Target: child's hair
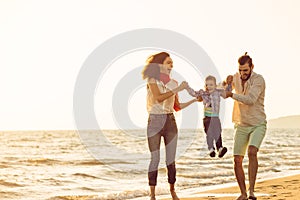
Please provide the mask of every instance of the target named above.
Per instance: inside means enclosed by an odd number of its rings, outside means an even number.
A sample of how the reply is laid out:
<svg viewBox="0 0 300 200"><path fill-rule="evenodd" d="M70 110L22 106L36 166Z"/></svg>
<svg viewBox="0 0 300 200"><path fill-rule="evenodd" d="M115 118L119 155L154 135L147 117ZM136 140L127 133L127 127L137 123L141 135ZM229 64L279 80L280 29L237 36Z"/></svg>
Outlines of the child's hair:
<svg viewBox="0 0 300 200"><path fill-rule="evenodd" d="M205 82L209 80L215 81L214 82L216 85L216 78L214 76L210 75L205 78Z"/></svg>
<svg viewBox="0 0 300 200"><path fill-rule="evenodd" d="M228 75L226 78L226 83L228 83L228 80L229 78L233 79L233 75Z"/></svg>
<svg viewBox="0 0 300 200"><path fill-rule="evenodd" d="M228 75L226 78L226 79L231 78L233 78L233 75Z"/></svg>

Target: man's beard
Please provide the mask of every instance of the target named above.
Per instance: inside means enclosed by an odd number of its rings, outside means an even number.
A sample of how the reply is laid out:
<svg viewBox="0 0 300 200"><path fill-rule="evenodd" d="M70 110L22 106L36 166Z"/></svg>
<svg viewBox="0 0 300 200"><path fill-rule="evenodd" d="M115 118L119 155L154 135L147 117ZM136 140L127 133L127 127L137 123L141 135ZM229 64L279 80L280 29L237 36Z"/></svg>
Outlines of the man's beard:
<svg viewBox="0 0 300 200"><path fill-rule="evenodd" d="M247 81L250 77L252 73L252 70L248 76L247 74L247 76L244 80L241 75L240 78L240 79L244 81Z"/></svg>

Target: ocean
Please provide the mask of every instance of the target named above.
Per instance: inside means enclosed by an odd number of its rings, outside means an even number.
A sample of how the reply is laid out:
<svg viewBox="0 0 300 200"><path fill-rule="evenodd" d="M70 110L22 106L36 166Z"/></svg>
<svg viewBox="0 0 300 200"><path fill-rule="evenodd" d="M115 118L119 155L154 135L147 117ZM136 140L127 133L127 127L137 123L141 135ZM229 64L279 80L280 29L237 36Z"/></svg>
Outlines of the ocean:
<svg viewBox="0 0 300 200"><path fill-rule="evenodd" d="M64 131L0 131L0 199L47 199L51 200L58 199L63 199L68 196L79 196L88 195L102 200L115 199L148 199L148 189L147 170L150 156L147 144L145 130L138 130ZM180 191L187 191L191 189L199 189L209 186L218 185L235 182L232 159L233 129L223 129L223 145L228 148L227 154L222 158L209 158L203 130L185 129L179 131L178 145L176 162L177 170L177 176L176 189L180 197ZM300 129L268 129L264 140L258 155L259 161L259 170L257 178L261 179L300 171ZM161 149L161 160L158 178L157 195L164 195L169 193L164 159L164 146L162 142ZM244 160L244 166L247 167L247 155Z"/></svg>

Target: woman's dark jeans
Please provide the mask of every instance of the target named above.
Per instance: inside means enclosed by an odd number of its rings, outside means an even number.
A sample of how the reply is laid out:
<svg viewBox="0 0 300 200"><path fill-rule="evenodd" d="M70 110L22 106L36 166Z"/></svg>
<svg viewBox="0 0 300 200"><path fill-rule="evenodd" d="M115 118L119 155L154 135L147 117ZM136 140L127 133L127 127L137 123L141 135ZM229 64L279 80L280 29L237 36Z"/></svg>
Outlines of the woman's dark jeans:
<svg viewBox="0 0 300 200"><path fill-rule="evenodd" d="M150 114L148 120L147 133L148 143L149 149L151 153L151 160L149 165L148 174L149 185L154 187L157 183L158 167L160 159L160 149L161 137L163 137L165 146L166 156L166 162L168 173L168 181L170 184L174 184L176 180L176 173L175 160L177 144L177 135L178 131L175 118L173 114Z"/></svg>

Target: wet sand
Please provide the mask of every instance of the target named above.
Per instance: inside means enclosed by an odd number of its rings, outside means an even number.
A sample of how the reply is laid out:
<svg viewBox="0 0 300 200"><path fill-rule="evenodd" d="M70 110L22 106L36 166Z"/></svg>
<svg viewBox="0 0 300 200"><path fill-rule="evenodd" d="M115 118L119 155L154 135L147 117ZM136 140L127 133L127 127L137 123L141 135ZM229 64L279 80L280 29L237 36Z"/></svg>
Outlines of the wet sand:
<svg viewBox="0 0 300 200"><path fill-rule="evenodd" d="M300 199L300 174L296 175L279 178L262 181L256 183L255 192L257 199L262 200L266 200L270 199L275 200L295 200ZM240 193L239 189L236 185L235 187L222 188L214 190L205 191L192 195L193 197L186 196L188 197L181 196L180 200L233 200L238 197ZM167 198L163 200L167 200L171 198ZM178 191L178 195L180 194Z"/></svg>
<svg viewBox="0 0 300 200"><path fill-rule="evenodd" d="M265 180L263 181L258 181L256 184L256 192L255 192L257 199L262 200L270 200L268 199L277 200L295 200L300 199L300 174L294 175L278 178ZM239 195L239 188L236 186L232 187L229 187L203 191L204 192L193 192L193 194L189 194L183 195L178 192L178 196L179 196L181 200L232 200L236 199ZM51 200L97 200L102 198L95 196L85 195L81 196L63 196L59 197L51 198ZM159 198L158 196L157 200L171 200L171 198ZM149 197L145 197L145 200L149 199Z"/></svg>

